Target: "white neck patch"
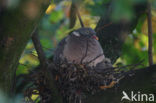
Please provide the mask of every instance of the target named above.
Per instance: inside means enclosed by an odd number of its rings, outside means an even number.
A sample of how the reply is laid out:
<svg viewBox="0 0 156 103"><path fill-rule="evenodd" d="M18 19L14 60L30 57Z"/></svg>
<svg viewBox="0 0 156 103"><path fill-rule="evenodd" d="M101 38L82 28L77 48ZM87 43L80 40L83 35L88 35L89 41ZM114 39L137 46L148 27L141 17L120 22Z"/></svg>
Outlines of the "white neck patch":
<svg viewBox="0 0 156 103"><path fill-rule="evenodd" d="M77 32L75 31L71 32L74 33L72 34L78 37L81 35Z"/></svg>

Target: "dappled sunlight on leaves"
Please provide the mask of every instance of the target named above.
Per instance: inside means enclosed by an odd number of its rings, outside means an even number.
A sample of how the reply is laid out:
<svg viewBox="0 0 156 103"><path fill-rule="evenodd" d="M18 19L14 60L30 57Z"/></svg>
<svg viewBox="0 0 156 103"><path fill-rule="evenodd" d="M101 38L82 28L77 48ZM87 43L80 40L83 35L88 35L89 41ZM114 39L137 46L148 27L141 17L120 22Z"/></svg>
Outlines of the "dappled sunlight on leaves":
<svg viewBox="0 0 156 103"><path fill-rule="evenodd" d="M144 22L143 20L144 23L142 28L142 32L145 34L149 34L148 33L147 20L147 18ZM156 28L155 30L156 26L156 16L153 16L152 19L152 26L153 30L152 28L154 34L155 32L156 34ZM155 10L155 12L156 12L156 11Z"/></svg>
<svg viewBox="0 0 156 103"><path fill-rule="evenodd" d="M50 4L46 11L46 14L49 14L55 9L56 5L54 4Z"/></svg>
<svg viewBox="0 0 156 103"><path fill-rule="evenodd" d="M16 75L25 74L29 73L29 70L32 70L30 69L38 65L39 63L37 56L37 54L31 41L27 44L27 45L25 50L22 55L19 61L19 65L17 71L16 70Z"/></svg>
<svg viewBox="0 0 156 103"><path fill-rule="evenodd" d="M136 34L130 34L127 38L123 46L122 50L122 54L120 58L120 59L117 60L115 64L118 65L118 64L122 65L135 64L136 64L142 61L142 64L144 65L140 65L142 66L140 67L145 66L149 65L148 64L148 54L147 50L148 46L147 48L148 44L146 43L148 43L148 39L146 35L138 33L134 33Z"/></svg>
<svg viewBox="0 0 156 103"><path fill-rule="evenodd" d="M17 76L21 74L28 74L29 73L28 68L31 68L31 64L30 66L22 64L19 64L18 69L16 73Z"/></svg>

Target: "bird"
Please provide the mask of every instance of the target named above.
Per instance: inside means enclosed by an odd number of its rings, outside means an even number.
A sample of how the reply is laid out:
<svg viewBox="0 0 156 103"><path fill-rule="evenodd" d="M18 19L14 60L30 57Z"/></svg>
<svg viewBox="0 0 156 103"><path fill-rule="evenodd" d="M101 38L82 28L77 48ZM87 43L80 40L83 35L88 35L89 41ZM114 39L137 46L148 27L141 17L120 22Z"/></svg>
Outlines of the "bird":
<svg viewBox="0 0 156 103"><path fill-rule="evenodd" d="M60 66L55 70L59 73L56 74L57 79L54 79L60 83L60 87L63 95L64 95L64 100L68 103L73 103L73 101L76 101L76 103L81 103L81 100L84 95L85 91L83 90L87 90L92 93L98 89L96 88L101 88L102 86L102 89L106 87L111 88L114 82L111 75L113 70L111 69L112 65L110 59L105 57L103 50L100 44L96 35L96 33L92 28L88 27L82 27L72 31L64 38L60 41L55 50L53 55L53 61L56 66ZM67 64L78 64L78 67L74 65L75 66ZM107 84L109 85L107 87L106 83ZM96 86L94 85L97 84Z"/></svg>
<svg viewBox="0 0 156 103"><path fill-rule="evenodd" d="M110 59L106 58L103 52L103 50L98 40L98 38L96 35L96 33L92 28L88 27L81 27L81 28L71 31L68 36L67 36L63 39L60 42L57 46L55 52L54 51L54 56L53 60L55 64L60 65L65 63L74 64L80 64L85 65L91 68L99 69L103 68L107 68L112 66Z"/></svg>

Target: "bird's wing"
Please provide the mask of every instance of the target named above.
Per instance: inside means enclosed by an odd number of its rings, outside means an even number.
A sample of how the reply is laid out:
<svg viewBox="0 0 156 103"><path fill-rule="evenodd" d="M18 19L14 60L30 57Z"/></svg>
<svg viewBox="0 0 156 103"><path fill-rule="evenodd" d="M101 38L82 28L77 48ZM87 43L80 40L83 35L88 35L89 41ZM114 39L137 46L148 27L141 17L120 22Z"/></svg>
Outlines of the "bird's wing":
<svg viewBox="0 0 156 103"><path fill-rule="evenodd" d="M62 40L61 40L56 49L54 53L54 58L53 59L54 63L59 64L60 64L62 59L63 59L63 53L64 47L66 44L66 38L68 37L66 37Z"/></svg>
<svg viewBox="0 0 156 103"><path fill-rule="evenodd" d="M96 71L100 71L98 72L106 70L106 72L111 72L115 70L112 68L112 66L111 62L106 62L105 59L103 61L99 63L94 67Z"/></svg>

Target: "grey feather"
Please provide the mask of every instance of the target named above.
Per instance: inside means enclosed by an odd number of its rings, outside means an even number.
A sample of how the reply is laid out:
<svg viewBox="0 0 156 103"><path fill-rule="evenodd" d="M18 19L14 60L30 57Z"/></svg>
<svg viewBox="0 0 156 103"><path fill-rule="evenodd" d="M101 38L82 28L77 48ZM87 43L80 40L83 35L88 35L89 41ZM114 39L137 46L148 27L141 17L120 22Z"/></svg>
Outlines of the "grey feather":
<svg viewBox="0 0 156 103"><path fill-rule="evenodd" d="M54 52L54 55L53 60L55 64L61 64L62 59L61 55L63 55L64 46L66 43L65 39L67 38L65 38L61 40L56 49Z"/></svg>
<svg viewBox="0 0 156 103"><path fill-rule="evenodd" d="M99 42L95 39L92 37L96 34L94 30L90 28L81 28L72 32L60 42L56 49L55 53L54 54L54 62L58 64L60 64L66 61L69 63L82 64L86 64L90 67L99 68L103 68L107 66L108 66L105 61L108 59L104 56L102 48ZM97 57L99 58L96 58Z"/></svg>

